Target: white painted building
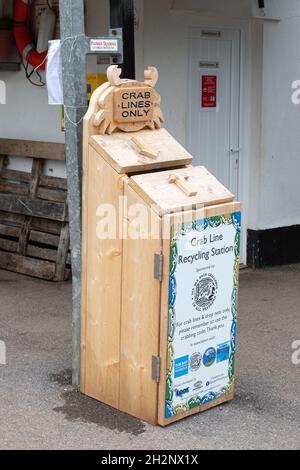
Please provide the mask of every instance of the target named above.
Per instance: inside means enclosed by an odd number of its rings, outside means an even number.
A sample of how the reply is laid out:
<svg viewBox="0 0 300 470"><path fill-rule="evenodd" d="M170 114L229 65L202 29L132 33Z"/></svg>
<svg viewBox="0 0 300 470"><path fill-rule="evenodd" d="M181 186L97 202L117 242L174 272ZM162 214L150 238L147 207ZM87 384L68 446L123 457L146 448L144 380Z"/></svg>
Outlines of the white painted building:
<svg viewBox="0 0 300 470"><path fill-rule="evenodd" d="M300 78L300 0L265 0L265 10L259 9L257 0L137 0L136 37L136 58L137 78L141 78L145 66L156 65L160 73L159 89L167 127L174 136L192 152L196 164L203 164L235 192L243 204L244 230L242 261L246 264L248 239L248 263L255 266L300 260L300 252L295 244L300 232L299 178L300 170L300 109L297 105L297 82ZM48 106L46 89L35 89L27 82L23 73L0 72L0 79L5 81L7 88L7 105L0 105L0 137L63 142L64 137L60 130L60 108ZM86 4L87 34L108 34L108 0L88 0ZM204 97L207 77L212 77L214 92ZM95 59L90 58L89 71L101 71ZM215 106L208 107L204 100L216 98ZM64 174L64 168L57 166L53 169L59 175Z"/></svg>

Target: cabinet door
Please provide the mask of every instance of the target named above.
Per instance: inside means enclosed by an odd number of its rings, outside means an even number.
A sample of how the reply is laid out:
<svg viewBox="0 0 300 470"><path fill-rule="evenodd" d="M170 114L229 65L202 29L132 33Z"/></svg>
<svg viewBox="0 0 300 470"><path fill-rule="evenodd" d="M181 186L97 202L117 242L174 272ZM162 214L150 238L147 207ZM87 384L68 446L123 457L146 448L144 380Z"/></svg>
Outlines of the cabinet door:
<svg viewBox="0 0 300 470"><path fill-rule="evenodd" d="M124 231L122 277L122 305L121 328L121 356L120 379L120 410L153 424L157 423L158 384L152 377L152 356L159 356L160 301L161 283L154 276L154 258L156 253L160 254L162 249L161 240L161 218L156 214L152 213L150 208L133 189L125 184L125 191L128 213L124 213ZM157 229L152 231L154 225Z"/></svg>
<svg viewBox="0 0 300 470"><path fill-rule="evenodd" d="M160 353L162 366L159 390L158 423L163 426L182 418L215 406L233 398L238 281L239 272L240 218L240 204L232 203L164 217L164 232L171 235L163 240L164 272L162 287Z"/></svg>
<svg viewBox="0 0 300 470"><path fill-rule="evenodd" d="M119 198L123 196L123 176L116 173L90 146L89 152L85 159L83 216L84 223L83 232L82 281L82 304L81 327L82 338L81 351L81 392L118 409L119 403L120 343L121 289L122 241L120 237L103 239L97 235L98 224L101 220L99 210L105 206L118 207Z"/></svg>

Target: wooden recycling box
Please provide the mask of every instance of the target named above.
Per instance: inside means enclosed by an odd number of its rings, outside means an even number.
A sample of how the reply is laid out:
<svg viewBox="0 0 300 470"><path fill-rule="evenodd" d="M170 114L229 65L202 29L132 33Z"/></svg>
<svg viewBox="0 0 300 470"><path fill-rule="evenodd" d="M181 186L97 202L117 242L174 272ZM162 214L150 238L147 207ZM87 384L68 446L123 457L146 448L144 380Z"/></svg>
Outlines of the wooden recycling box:
<svg viewBox="0 0 300 470"><path fill-rule="evenodd" d="M108 82L94 92L84 125L83 251L82 262L82 316L81 389L83 393L122 411L151 423L164 426L189 415L203 411L233 398L241 219L240 204L234 201L234 196L203 167L191 167L192 156L162 127L163 117L160 108L160 98L154 87L157 79L157 69L151 68L145 71L145 83L119 79L119 68L113 66L108 69Z"/></svg>

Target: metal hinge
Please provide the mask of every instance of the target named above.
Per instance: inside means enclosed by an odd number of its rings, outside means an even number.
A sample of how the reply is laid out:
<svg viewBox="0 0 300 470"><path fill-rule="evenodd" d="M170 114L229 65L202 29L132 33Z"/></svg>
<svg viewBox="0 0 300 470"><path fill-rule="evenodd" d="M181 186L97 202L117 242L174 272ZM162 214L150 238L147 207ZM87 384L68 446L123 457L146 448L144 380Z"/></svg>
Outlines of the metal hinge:
<svg viewBox="0 0 300 470"><path fill-rule="evenodd" d="M154 257L154 278L161 282L162 282L163 270L163 255L161 254L155 254Z"/></svg>
<svg viewBox="0 0 300 470"><path fill-rule="evenodd" d="M158 384L160 381L160 357L156 356L152 356L152 379L156 381Z"/></svg>

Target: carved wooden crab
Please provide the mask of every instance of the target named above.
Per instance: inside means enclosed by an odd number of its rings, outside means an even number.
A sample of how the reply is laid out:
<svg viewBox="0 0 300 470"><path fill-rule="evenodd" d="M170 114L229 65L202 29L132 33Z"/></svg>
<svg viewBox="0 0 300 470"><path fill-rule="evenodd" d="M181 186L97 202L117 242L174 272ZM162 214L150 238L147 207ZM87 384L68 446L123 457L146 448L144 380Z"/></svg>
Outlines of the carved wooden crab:
<svg viewBox="0 0 300 470"><path fill-rule="evenodd" d="M144 73L145 82L140 82L133 80L120 78L121 70L118 66L110 66L107 71L108 82L104 83L94 93L91 100L88 114L90 123L99 134L111 134L118 129L125 132L132 132L141 130L145 128L154 129L161 129L164 118L160 108L161 98L159 94L154 88L158 80L158 70L154 67L149 67ZM138 111L123 111L123 118L121 118L122 107L130 106ZM128 104L125 105L121 100L122 96L128 98ZM146 96L148 100L138 101L138 96ZM142 111L139 107L144 109L144 116Z"/></svg>

